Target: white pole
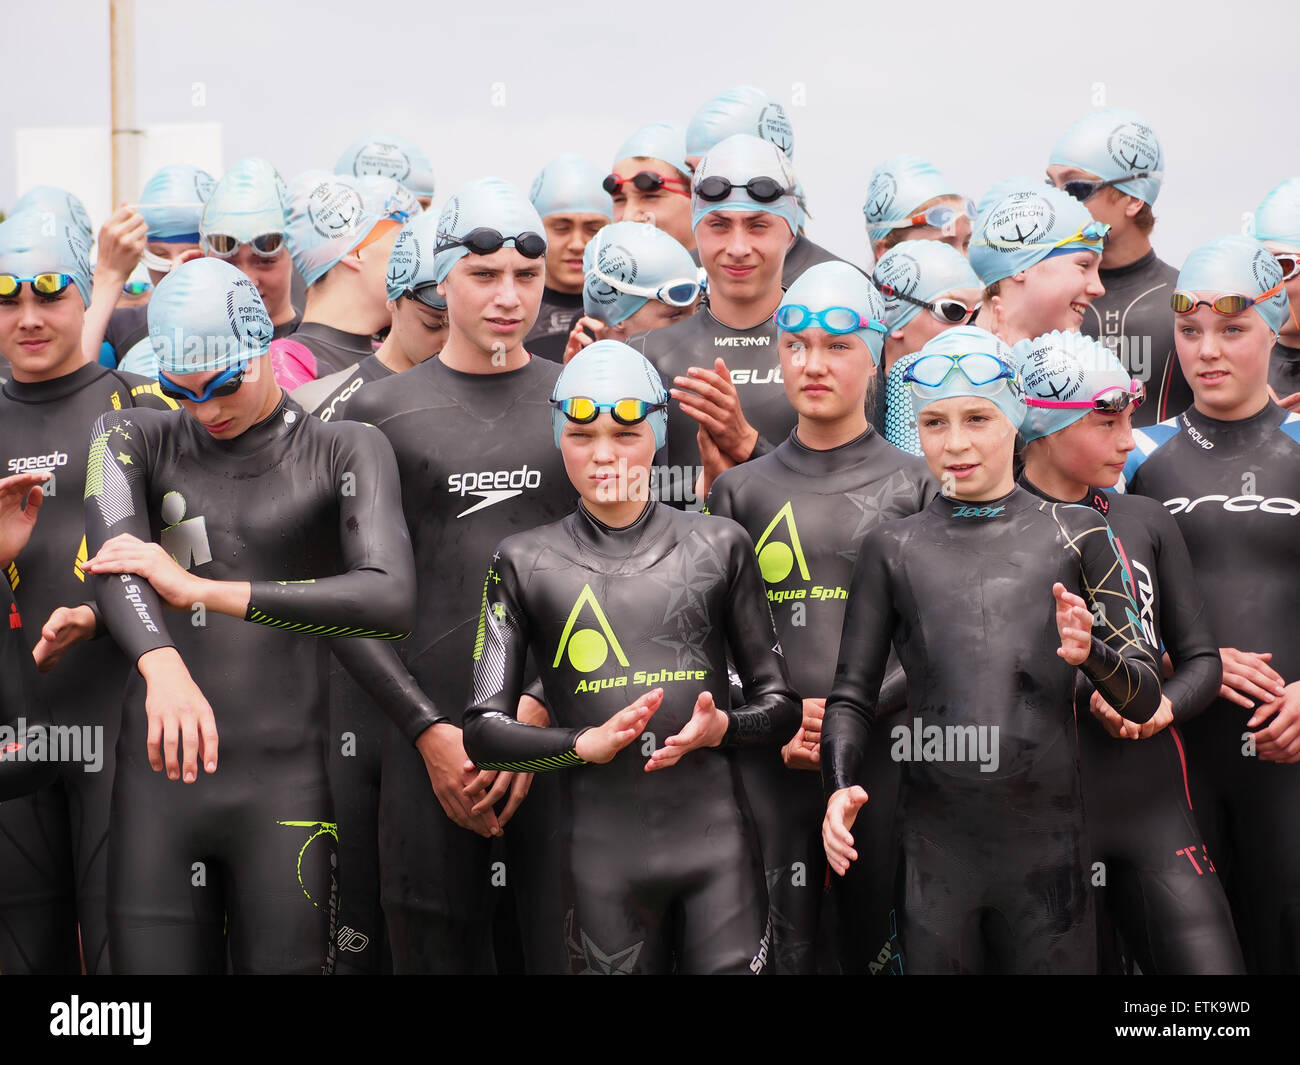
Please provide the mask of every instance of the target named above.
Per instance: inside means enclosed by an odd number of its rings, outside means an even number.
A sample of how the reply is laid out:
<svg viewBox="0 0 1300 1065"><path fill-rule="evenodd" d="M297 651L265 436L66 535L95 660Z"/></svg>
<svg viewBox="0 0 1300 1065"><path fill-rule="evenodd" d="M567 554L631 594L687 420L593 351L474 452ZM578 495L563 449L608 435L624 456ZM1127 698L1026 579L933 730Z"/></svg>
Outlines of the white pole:
<svg viewBox="0 0 1300 1065"><path fill-rule="evenodd" d="M139 191L138 181L139 139L144 133L135 126L135 35L134 0L110 0L110 32L112 191L112 208L123 202L133 202Z"/></svg>

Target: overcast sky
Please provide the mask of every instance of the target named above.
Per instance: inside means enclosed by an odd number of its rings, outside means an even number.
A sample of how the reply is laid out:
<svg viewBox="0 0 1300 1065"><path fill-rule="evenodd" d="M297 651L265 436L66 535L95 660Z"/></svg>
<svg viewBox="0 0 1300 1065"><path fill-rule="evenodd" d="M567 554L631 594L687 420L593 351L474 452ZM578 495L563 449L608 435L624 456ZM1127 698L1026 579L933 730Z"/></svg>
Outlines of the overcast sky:
<svg viewBox="0 0 1300 1065"><path fill-rule="evenodd" d="M861 210L869 172L884 157L907 150L925 156L976 200L993 181L1016 174L1039 177L1059 133L1098 102L1141 111L1162 141L1167 161L1154 238L1160 256L1176 264L1195 243L1242 228L1242 219L1280 179L1300 174L1300 139L1295 128L1300 2L1261 0L1235 6L1191 0L1173 6L1109 0L1068 5L932 2L866 5L810 0L598 5L516 0L446 4L255 0L136 0L138 123L221 122L224 164L255 153L271 160L287 180L309 166L330 168L349 141L372 129L389 129L421 143L434 163L439 203L465 180L494 173L524 188L551 157L574 150L606 167L621 141L645 121L686 121L710 95L736 83L759 85L787 106L795 130L795 163L812 212L809 236L847 258L864 261L866 241ZM0 120L0 206L16 198L15 132L19 127L109 124L108 0L44 0L9 6L0 54L7 105Z"/></svg>

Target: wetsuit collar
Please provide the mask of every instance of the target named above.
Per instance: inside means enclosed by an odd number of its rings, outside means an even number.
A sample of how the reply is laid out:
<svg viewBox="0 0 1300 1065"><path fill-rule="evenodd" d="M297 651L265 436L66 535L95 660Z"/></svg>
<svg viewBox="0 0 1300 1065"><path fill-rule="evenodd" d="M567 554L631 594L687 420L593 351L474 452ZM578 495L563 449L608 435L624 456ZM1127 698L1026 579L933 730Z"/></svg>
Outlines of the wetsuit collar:
<svg viewBox="0 0 1300 1065"><path fill-rule="evenodd" d="M108 371L103 365L89 361L68 374L44 381L23 383L10 379L3 386L4 393L8 398L21 403L38 404L58 401L78 391Z"/></svg>
<svg viewBox="0 0 1300 1065"><path fill-rule="evenodd" d="M820 450L809 448L798 439L796 430L792 430L784 445L777 448L775 452L782 464L796 473L811 477L822 476L851 468L867 460L879 447L880 438L869 424L865 432L852 440L832 449Z"/></svg>
<svg viewBox="0 0 1300 1065"><path fill-rule="evenodd" d="M297 332L302 336L318 339L340 349L355 353L362 359L373 352L373 344L370 336L340 330L322 323L312 321L301 323Z"/></svg>
<svg viewBox="0 0 1300 1065"><path fill-rule="evenodd" d="M669 509L651 499L635 522L623 528L611 527L592 515L581 501L574 513L573 530L583 548L605 556L618 558L627 557L658 534L668 524L669 516L665 511Z"/></svg>
<svg viewBox="0 0 1300 1065"><path fill-rule="evenodd" d="M1157 260L1155 250L1152 248L1138 260L1120 267L1110 268L1101 268L1099 272L1100 276L1105 279L1115 280L1131 274L1135 274L1151 267Z"/></svg>
<svg viewBox="0 0 1300 1065"><path fill-rule="evenodd" d="M1211 417L1196 409L1194 405L1187 408L1177 419L1180 429L1187 433L1189 426L1199 432L1219 438L1229 438L1235 435L1253 435L1263 429L1271 429L1282 423L1289 413L1270 399L1258 413L1243 419L1222 420Z"/></svg>
<svg viewBox="0 0 1300 1065"><path fill-rule="evenodd" d="M300 405L294 401L282 389L280 402L268 416L232 440L215 440L196 421L192 426L195 436L216 447L225 454L236 456L251 456L293 432L308 418Z"/></svg>
<svg viewBox="0 0 1300 1065"><path fill-rule="evenodd" d="M931 505L937 508L946 516L956 520L998 520L1006 518L1022 507L1025 502L1032 499L1031 495L1017 485L1008 494L995 499L983 501L964 501L942 495L936 495Z"/></svg>
<svg viewBox="0 0 1300 1065"><path fill-rule="evenodd" d="M1063 500L1048 494L1029 480L1027 476L1022 475L1018 483L1020 487L1032 494L1049 502L1071 505L1077 505L1090 507L1104 516L1108 515L1112 499L1117 497L1115 493L1102 488L1090 487L1083 496L1075 500Z"/></svg>
<svg viewBox="0 0 1300 1065"><path fill-rule="evenodd" d="M556 306L567 308L579 308L583 306L583 295L581 290L576 293L566 293L544 286L543 302Z"/></svg>

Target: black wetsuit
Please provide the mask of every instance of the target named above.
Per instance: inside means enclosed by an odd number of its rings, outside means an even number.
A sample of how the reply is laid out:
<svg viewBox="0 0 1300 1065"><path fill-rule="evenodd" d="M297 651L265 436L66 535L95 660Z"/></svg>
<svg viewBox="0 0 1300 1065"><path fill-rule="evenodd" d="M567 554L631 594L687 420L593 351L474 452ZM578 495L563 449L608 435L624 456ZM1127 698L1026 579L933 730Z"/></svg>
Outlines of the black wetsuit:
<svg viewBox="0 0 1300 1065"><path fill-rule="evenodd" d="M1134 426L1152 425L1184 409L1192 403L1192 393L1179 364L1174 343L1174 315L1170 307L1170 298L1176 286L1178 269L1157 258L1153 248L1140 259L1124 267L1100 270L1100 278L1106 290L1103 296L1092 303L1080 327L1081 333L1100 339L1112 349L1127 371L1145 383L1149 400L1135 412L1133 419Z"/></svg>
<svg viewBox="0 0 1300 1065"><path fill-rule="evenodd" d="M728 701L728 651L743 681L745 705L733 709L723 745L781 745L798 729L799 716L749 538L732 522L683 513L651 502L633 525L613 530L581 508L562 521L509 538L500 545L488 571L476 648L473 697L465 716L466 749L480 767L537 771L583 766L563 775L565 879L569 904L564 925L575 972L760 972L767 962L767 903L760 852L735 765L725 750L694 750L668 769L645 773L646 756L690 721L698 694L709 690L720 708ZM656 686L664 688L663 702L642 734L605 766L585 766L572 750L577 737ZM536 660L555 727L541 730L514 720L530 650Z"/></svg>
<svg viewBox="0 0 1300 1065"><path fill-rule="evenodd" d="M52 782L58 772L56 762L46 756L50 722L38 693L38 675L25 636L21 615L7 587L0 586L0 611L7 619L0 627L0 812L5 802L30 793ZM13 915L0 915L4 922L3 941L13 940L14 936L10 925ZM38 743L42 745L36 756L32 758L32 749ZM0 976L9 973L0 959ZM20 971L31 971L29 966Z"/></svg>
<svg viewBox="0 0 1300 1065"><path fill-rule="evenodd" d="M117 308L111 313L103 341L111 346L115 354L115 362L119 363L136 344L149 339L147 319L148 303L144 304Z"/></svg>
<svg viewBox="0 0 1300 1065"><path fill-rule="evenodd" d="M1093 489L1079 502L1100 512L1112 528L1148 646L1168 651L1175 671L1161 688L1172 704L1176 722L1145 741L1114 739L1089 711L1090 685L1080 685L1076 707L1089 835L1092 846L1092 885L1100 888L1098 914L1110 916L1144 975L1237 973L1245 971L1228 904L1192 811L1183 746L1177 726L1200 714L1219 693L1221 664L1187 549L1174 519L1154 500ZM1117 956L1107 937L1100 944L1099 959ZM1022 477L1022 486L1042 498L1052 499Z"/></svg>
<svg viewBox="0 0 1300 1065"><path fill-rule="evenodd" d="M843 261L840 257L811 241L803 235L796 235L795 241L786 253L783 269L782 287L788 289L806 269L814 265L830 261Z"/></svg>
<svg viewBox="0 0 1300 1065"><path fill-rule="evenodd" d="M324 422L344 418L343 411L350 399L362 385L391 376L393 372L372 353L354 365L337 372L306 383L293 390L292 398L307 411L314 414Z"/></svg>
<svg viewBox="0 0 1300 1065"><path fill-rule="evenodd" d="M55 786L0 808L0 970L8 972L78 973L83 959L88 973L109 972L106 896L109 817L114 774L114 748L121 718L121 698L130 666L111 639L101 638L72 647L53 671L40 677L37 687L52 723L96 738L100 768L88 772L89 762L61 764ZM97 418L104 412L143 406L165 409L177 406L160 395L156 382L87 363L66 376L35 383L7 382L0 391L0 470L5 474L47 471L55 476L43 489L45 499L29 543L7 575L25 624L22 629L29 653L40 638L41 629L55 608L94 601L78 565L87 557L82 499L86 472L86 441Z"/></svg>
<svg viewBox="0 0 1300 1065"><path fill-rule="evenodd" d="M1295 601L1296 548L1300 538L1300 418L1270 402L1258 415L1229 423L1208 417L1193 408L1164 423L1135 433L1137 444L1125 472L1127 491L1158 499L1172 513L1186 541L1217 646L1273 654L1270 664L1288 685L1300 680L1300 640L1296 639L1297 612ZM1192 803L1214 864L1224 883L1249 972L1300 973L1300 835L1295 814L1300 808L1300 765L1265 762L1254 756L1254 741L1246 724L1253 711L1218 698L1182 731L1187 746Z"/></svg>
<svg viewBox="0 0 1300 1065"><path fill-rule="evenodd" d="M582 293L561 293L547 286L544 291L536 323L525 339L524 347L531 354L558 363L563 362L563 354L575 316L581 316L584 308Z"/></svg>
<svg viewBox="0 0 1300 1065"><path fill-rule="evenodd" d="M572 509L575 496L554 443L549 398L561 367L535 358L520 369L496 374L470 374L451 370L436 357L403 373L365 386L348 404L347 417L376 424L394 446L403 485L403 505L417 561L417 592L421 608L413 635L401 648L401 661L392 648L367 642L335 650L351 656L348 668L383 677L390 695L384 709L407 715L404 723L384 736L379 833L382 901L397 972L485 973L493 970L492 913L503 873L519 899L535 898L547 885L529 891L522 882L530 876L528 855L493 871L491 842L453 823L441 808L414 740L440 717L458 726L469 699L475 641L482 600L482 578L494 545L510 534L555 520ZM545 832L528 820L546 809L548 784L535 781L528 799L505 830L507 847L528 842L530 832ZM530 967L554 968L552 961L530 959ZM373 660L367 664L354 660L364 653Z"/></svg>
<svg viewBox="0 0 1300 1065"><path fill-rule="evenodd" d="M1300 391L1300 347L1288 346L1279 340L1274 346L1270 355L1269 365L1268 382L1280 400L1284 400L1290 395Z"/></svg>
<svg viewBox="0 0 1300 1065"><path fill-rule="evenodd" d="M736 519L751 536L794 687L803 700L829 696L852 570L861 540L875 524L918 512L938 491L924 461L896 450L871 429L854 441L824 452L803 447L794 432L770 454L727 471L714 482L708 501L708 513ZM742 751L739 759L746 790L759 830L772 909L774 972L811 973L818 969L814 951L826 865L820 834L825 805L820 773L786 769L779 750ZM854 940L855 950L842 951L846 969L866 969L862 956L873 957L881 946L879 932L887 926L892 880L881 868L892 859L892 816L900 766L886 757L871 759L872 800L859 816L854 829L861 853L873 856L853 866L853 905L840 907L843 928L837 936Z"/></svg>
<svg viewBox="0 0 1300 1065"><path fill-rule="evenodd" d="M868 743L890 743L892 758L905 761L898 816L903 840L899 894L903 969L912 972L1093 972L1096 952L1073 703L1076 672L1060 659L1052 586L1058 581L1090 603L1097 619L1090 656L1083 668L1117 709L1139 723L1154 715L1160 699L1159 675L1123 581L1123 569L1105 521L1090 509L1047 503L1018 488L991 502L968 503L938 495L921 513L879 526L863 540L855 566L835 679L822 732L822 766L828 792L849 787L859 781ZM891 639L907 674L908 721L872 736Z"/></svg>
<svg viewBox="0 0 1300 1065"><path fill-rule="evenodd" d="M150 584L129 574L93 578L105 623L132 662L155 648L174 646L213 709L221 741L218 770L188 785L151 770L146 755L145 683L136 671L128 682L118 756L110 847L109 918L115 972L223 972L228 956L237 972L319 972L332 966L335 826L327 776L326 636L402 638L415 618L414 570L391 449L373 428L347 423L325 426L285 397L268 417L230 442L215 440L188 414L141 411L106 415L92 436L85 505L89 551L121 532L161 543L183 566L208 579L253 582L244 620L194 608L167 624Z"/></svg>
<svg viewBox="0 0 1300 1065"><path fill-rule="evenodd" d="M343 331L319 322L301 322L295 331L288 335L288 339L301 343L314 354L317 364L317 378L344 370L374 353L374 346L371 336Z"/></svg>
<svg viewBox="0 0 1300 1065"><path fill-rule="evenodd" d="M760 436L751 458L770 452L797 425L797 417L786 396L778 352L777 327L770 317L749 329L735 330L719 322L705 305L687 320L630 338L628 344L645 355L660 373L666 388L673 389L675 376L685 376L692 365L711 370L716 357L724 358L747 420ZM654 483L659 499L679 508L698 510L703 501L695 498L694 485L701 466L697 438L698 422L671 403L666 448L657 456Z"/></svg>

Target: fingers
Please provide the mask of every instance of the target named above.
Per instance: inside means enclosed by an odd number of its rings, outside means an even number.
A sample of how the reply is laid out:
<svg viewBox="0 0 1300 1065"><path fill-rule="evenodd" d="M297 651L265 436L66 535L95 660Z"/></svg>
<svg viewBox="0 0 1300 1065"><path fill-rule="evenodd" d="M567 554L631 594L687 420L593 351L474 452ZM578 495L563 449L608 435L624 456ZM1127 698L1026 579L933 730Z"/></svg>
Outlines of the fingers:
<svg viewBox="0 0 1300 1065"><path fill-rule="evenodd" d="M161 717L155 713L148 713L147 746L148 759L152 770L160 773L164 767L161 746L163 735L163 725Z"/></svg>
<svg viewBox="0 0 1300 1065"><path fill-rule="evenodd" d="M530 790L533 774L529 773L514 773L511 780L509 797L507 803L499 817L499 823L502 828L510 821L526 797Z"/></svg>
<svg viewBox="0 0 1300 1065"><path fill-rule="evenodd" d="M178 754L178 747L180 730L178 721L174 712L169 712L164 716L163 727L163 749L165 768L168 778L174 780L179 779L180 769Z"/></svg>
<svg viewBox="0 0 1300 1065"><path fill-rule="evenodd" d="M219 736L215 720L215 716L210 705L205 700L199 718L199 724L201 751L205 771L210 774L216 772L218 766L219 744Z"/></svg>
<svg viewBox="0 0 1300 1065"><path fill-rule="evenodd" d="M480 814L495 807L496 803L506 797L509 792L513 774L506 772L498 772L490 788L484 797L470 809L473 814Z"/></svg>

